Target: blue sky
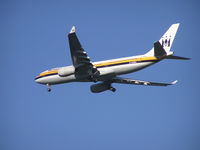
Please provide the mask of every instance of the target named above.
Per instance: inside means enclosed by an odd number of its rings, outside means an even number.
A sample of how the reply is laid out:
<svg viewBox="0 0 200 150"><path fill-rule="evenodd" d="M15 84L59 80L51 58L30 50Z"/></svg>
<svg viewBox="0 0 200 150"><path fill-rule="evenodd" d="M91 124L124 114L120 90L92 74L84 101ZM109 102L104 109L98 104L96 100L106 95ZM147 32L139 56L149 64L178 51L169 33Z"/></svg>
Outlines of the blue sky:
<svg viewBox="0 0 200 150"><path fill-rule="evenodd" d="M0 30L0 43L1 81L0 88L1 92L0 109L0 150L50 150L59 149L82 150L108 150L113 149L118 150L125 149L130 150L135 149L142 150L146 149L153 150L196 150L200 149L200 128L199 75L199 43L199 4L198 0L138 1L68 1L54 1L2 0L0 4L0 15L1 19ZM48 93L45 86L34 83L34 76L47 69L71 64L67 35L73 25L77 27L77 34L84 48L93 61L130 56L146 53L168 28L172 23L181 23L172 48L176 55L189 57L193 59L189 61L165 60L144 70L124 76L136 79L167 82L179 79L178 85L167 87L151 87L113 84L117 89L117 93L107 92L96 94L91 93L89 89L92 83L72 83L53 86L52 92Z"/></svg>

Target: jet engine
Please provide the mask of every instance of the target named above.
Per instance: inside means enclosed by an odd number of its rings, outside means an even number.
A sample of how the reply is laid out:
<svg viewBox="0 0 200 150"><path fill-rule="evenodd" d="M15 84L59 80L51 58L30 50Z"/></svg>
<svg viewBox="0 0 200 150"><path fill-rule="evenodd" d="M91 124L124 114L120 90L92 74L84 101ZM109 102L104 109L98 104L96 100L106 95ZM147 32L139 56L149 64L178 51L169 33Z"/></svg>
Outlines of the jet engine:
<svg viewBox="0 0 200 150"><path fill-rule="evenodd" d="M68 67L63 67L58 70L58 72L59 76L63 77L71 75L75 73L75 69L74 66L66 66Z"/></svg>
<svg viewBox="0 0 200 150"><path fill-rule="evenodd" d="M98 93L103 92L107 90L111 90L113 92L117 91L116 90L116 89L112 87L110 83L106 83L102 82L104 83L100 83L92 85L91 86L90 88L91 92L96 93Z"/></svg>

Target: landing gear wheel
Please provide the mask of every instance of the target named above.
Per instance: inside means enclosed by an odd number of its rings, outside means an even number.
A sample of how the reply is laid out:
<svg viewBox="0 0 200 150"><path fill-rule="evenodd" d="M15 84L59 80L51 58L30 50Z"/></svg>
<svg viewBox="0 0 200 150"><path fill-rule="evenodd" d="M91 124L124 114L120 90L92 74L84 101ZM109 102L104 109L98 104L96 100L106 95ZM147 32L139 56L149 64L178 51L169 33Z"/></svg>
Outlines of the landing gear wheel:
<svg viewBox="0 0 200 150"><path fill-rule="evenodd" d="M47 86L48 87L47 90L49 92L51 92L51 87L48 83Z"/></svg>
<svg viewBox="0 0 200 150"><path fill-rule="evenodd" d="M117 91L116 90L116 88L110 87L110 90L113 92Z"/></svg>

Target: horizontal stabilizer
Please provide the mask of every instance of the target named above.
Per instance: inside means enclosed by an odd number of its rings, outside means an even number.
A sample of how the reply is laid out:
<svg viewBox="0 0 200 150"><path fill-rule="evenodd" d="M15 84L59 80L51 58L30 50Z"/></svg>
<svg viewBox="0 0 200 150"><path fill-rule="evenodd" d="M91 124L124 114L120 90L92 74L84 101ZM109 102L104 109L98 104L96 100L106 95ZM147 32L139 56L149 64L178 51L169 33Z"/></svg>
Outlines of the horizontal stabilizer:
<svg viewBox="0 0 200 150"><path fill-rule="evenodd" d="M167 59L171 59L184 60L190 60L192 58L189 58L183 57L170 55L165 58Z"/></svg>

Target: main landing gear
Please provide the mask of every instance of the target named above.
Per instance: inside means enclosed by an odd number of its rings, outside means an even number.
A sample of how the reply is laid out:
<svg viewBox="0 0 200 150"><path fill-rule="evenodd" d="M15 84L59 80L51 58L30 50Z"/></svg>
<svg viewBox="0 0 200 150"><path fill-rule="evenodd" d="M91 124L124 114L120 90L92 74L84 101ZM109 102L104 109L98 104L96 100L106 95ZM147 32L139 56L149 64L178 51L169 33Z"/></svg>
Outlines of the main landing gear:
<svg viewBox="0 0 200 150"><path fill-rule="evenodd" d="M48 83L47 85L47 91L50 92L51 92L51 87Z"/></svg>
<svg viewBox="0 0 200 150"><path fill-rule="evenodd" d="M109 90L113 92L116 92L116 88L112 87L110 87Z"/></svg>

